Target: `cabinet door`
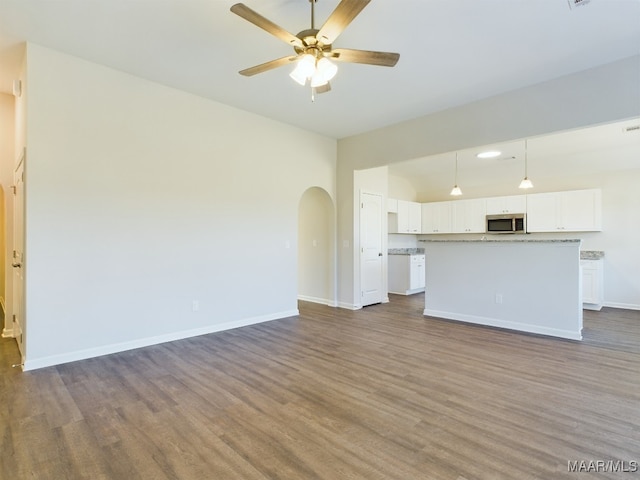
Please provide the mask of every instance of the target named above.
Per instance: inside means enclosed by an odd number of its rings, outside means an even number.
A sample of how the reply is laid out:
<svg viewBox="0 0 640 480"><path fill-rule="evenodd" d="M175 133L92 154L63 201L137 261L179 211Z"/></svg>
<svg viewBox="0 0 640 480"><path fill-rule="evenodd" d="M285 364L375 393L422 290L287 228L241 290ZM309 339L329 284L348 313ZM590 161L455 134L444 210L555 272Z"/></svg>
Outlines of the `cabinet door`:
<svg viewBox="0 0 640 480"><path fill-rule="evenodd" d="M425 287L425 255L411 255L410 280L410 290L420 289Z"/></svg>
<svg viewBox="0 0 640 480"><path fill-rule="evenodd" d="M484 233L486 229L485 225L486 207L485 199L472 199L451 202L452 220L452 233Z"/></svg>
<svg viewBox="0 0 640 480"><path fill-rule="evenodd" d="M428 234L437 233L452 233L451 222L451 202L433 202L422 204L422 233Z"/></svg>
<svg viewBox="0 0 640 480"><path fill-rule="evenodd" d="M559 227L558 222L558 199L556 193L544 193L540 194L534 194L528 195L527 202L527 232L553 232L558 231Z"/></svg>
<svg viewBox="0 0 640 480"><path fill-rule="evenodd" d="M533 194L527 196L527 231L531 232L584 231L601 231L601 194L599 189L583 190L551 193Z"/></svg>
<svg viewBox="0 0 640 480"><path fill-rule="evenodd" d="M422 233L422 211L420 203L412 202L408 202L408 232L414 234L418 234Z"/></svg>
<svg viewBox="0 0 640 480"><path fill-rule="evenodd" d="M402 200L398 200L397 225L397 233L409 233L409 202Z"/></svg>
<svg viewBox="0 0 640 480"><path fill-rule="evenodd" d="M582 273L582 301L585 308L592 310L600 310L603 303L603 269L602 260L581 260L580 262Z"/></svg>
<svg viewBox="0 0 640 480"><path fill-rule="evenodd" d="M527 195L515 195L513 196L491 197L486 199L486 214L495 214L518 213L525 213L527 206Z"/></svg>
<svg viewBox="0 0 640 480"><path fill-rule="evenodd" d="M390 213L397 213L398 211L398 199L388 198L387 201L387 212Z"/></svg>

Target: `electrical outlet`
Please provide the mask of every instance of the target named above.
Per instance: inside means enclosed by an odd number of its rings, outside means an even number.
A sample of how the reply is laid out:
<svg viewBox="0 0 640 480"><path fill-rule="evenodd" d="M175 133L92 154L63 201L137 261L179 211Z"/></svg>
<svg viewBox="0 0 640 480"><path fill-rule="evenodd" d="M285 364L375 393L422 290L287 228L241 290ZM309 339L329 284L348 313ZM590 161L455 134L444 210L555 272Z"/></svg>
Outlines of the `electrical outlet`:
<svg viewBox="0 0 640 480"><path fill-rule="evenodd" d="M197 300L193 300L192 303L192 310L193 312L197 312L199 309L199 301Z"/></svg>
<svg viewBox="0 0 640 480"><path fill-rule="evenodd" d="M496 294L495 297L495 303L498 304L502 304L503 302L503 298L502 294Z"/></svg>

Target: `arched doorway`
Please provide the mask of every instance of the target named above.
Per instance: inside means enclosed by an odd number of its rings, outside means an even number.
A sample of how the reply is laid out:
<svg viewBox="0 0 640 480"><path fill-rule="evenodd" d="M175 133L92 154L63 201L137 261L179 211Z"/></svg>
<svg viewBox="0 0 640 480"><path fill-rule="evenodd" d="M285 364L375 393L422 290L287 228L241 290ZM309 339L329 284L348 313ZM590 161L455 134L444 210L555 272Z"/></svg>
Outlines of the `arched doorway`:
<svg viewBox="0 0 640 480"><path fill-rule="evenodd" d="M318 303L336 306L336 299L335 264L336 260L335 249L335 212L332 199L324 189L317 187L312 187L305 191L300 200L298 214L298 299Z"/></svg>

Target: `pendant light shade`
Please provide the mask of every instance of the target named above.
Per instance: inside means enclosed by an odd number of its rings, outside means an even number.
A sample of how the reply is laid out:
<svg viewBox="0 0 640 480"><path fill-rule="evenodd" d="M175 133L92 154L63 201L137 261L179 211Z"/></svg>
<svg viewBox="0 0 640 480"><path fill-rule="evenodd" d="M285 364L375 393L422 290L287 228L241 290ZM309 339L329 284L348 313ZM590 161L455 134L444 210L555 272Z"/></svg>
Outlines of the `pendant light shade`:
<svg viewBox="0 0 640 480"><path fill-rule="evenodd" d="M457 184L458 168L458 154L456 151L455 167L455 171L454 186L450 193L450 195L454 196L458 196L462 195L462 191L461 190Z"/></svg>
<svg viewBox="0 0 640 480"><path fill-rule="evenodd" d="M528 168L527 147L527 140L525 140L525 175L519 186L520 189L528 189L533 188L533 185L531 181L528 177Z"/></svg>

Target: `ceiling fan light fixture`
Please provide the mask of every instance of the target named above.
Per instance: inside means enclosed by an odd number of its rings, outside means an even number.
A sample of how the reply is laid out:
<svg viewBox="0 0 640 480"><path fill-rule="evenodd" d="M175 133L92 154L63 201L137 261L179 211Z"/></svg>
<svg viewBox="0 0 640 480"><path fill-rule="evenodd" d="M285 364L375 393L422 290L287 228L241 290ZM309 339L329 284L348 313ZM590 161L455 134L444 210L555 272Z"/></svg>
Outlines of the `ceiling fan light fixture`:
<svg viewBox="0 0 640 480"><path fill-rule="evenodd" d="M328 59L323 57L318 60L316 67L316 73L320 75L324 80L329 81L336 75L338 68L335 64Z"/></svg>
<svg viewBox="0 0 640 480"><path fill-rule="evenodd" d="M296 66L294 70L290 73L290 77L295 81L301 85L305 85L308 79L314 75L316 69L315 62L315 57L310 54L304 54L298 61Z"/></svg>
<svg viewBox="0 0 640 480"><path fill-rule="evenodd" d="M298 64L290 74L291 79L304 86L311 82L312 89L318 88L318 93L330 91L330 80L337 74L337 66L324 55L338 59L342 62L394 67L401 56L397 53L348 49L342 48L333 50L332 45L341 33L368 4L371 0L341 0L320 29L315 29L315 4L317 0L309 0L311 7L311 28L303 30L295 35L284 29L242 3L236 3L230 7L230 11L293 47L296 57L286 56L241 70L240 74L248 77L290 64L293 59Z"/></svg>

